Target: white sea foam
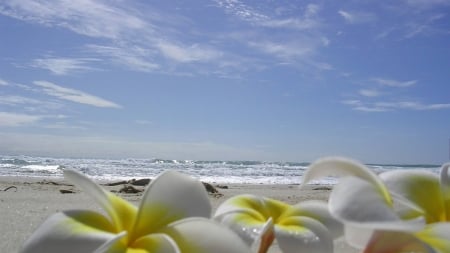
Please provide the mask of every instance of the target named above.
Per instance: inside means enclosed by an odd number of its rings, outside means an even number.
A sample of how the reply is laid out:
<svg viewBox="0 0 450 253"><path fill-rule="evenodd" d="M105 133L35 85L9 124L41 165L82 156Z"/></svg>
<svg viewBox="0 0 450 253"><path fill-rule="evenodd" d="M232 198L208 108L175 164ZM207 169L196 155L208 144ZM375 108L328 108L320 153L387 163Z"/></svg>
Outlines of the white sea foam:
<svg viewBox="0 0 450 253"><path fill-rule="evenodd" d="M0 176L55 177L62 177L63 168L68 168L80 171L97 180L108 180L110 181L137 178L153 178L162 172L170 169L179 171L190 175L203 181L223 184L228 183L261 184L301 184L303 173L307 169L308 163L293 163L250 161L203 161L181 160L147 159L122 159L118 160L96 159L78 159L39 157L15 156L0 156ZM384 165L374 164L368 166L376 173L394 169L422 169L438 173L440 165ZM317 181L313 181L312 184L334 184L338 181L334 178L324 178Z"/></svg>

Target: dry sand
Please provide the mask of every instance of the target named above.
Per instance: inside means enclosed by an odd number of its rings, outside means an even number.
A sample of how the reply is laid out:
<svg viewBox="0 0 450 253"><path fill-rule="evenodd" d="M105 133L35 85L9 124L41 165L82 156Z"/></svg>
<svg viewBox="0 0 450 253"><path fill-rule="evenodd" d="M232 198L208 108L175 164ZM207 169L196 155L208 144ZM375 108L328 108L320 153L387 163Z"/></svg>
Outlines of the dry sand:
<svg viewBox="0 0 450 253"><path fill-rule="evenodd" d="M18 252L22 244L41 223L50 215L63 210L74 209L88 209L101 211L100 207L95 203L89 195L69 185L63 180L44 178L0 177L0 252ZM228 189L217 188L221 194L210 195L210 199L214 210L226 199L232 196L246 193L264 196L280 200L292 204L311 199L327 200L330 192L329 186L308 186L304 189L300 190L298 185L265 185L235 184L227 184ZM138 206L143 193L132 194L126 193L117 193L122 197ZM341 240L336 243L336 252L358 252L346 246ZM107 190L116 191L120 189L123 185L116 186L104 186ZM76 192L71 194L62 194L59 190L70 190ZM279 252L275 247L271 252ZM136 186L138 189L143 187Z"/></svg>

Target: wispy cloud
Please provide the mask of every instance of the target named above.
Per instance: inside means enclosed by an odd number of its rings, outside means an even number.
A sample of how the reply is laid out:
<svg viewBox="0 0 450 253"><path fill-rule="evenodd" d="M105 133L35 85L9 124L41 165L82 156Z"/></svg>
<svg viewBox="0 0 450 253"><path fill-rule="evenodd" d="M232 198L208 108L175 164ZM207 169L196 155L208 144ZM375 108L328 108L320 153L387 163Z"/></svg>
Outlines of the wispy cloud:
<svg viewBox="0 0 450 253"><path fill-rule="evenodd" d="M361 89L360 91L359 89L359 94L366 97L376 97L380 95L380 92L376 90L372 89Z"/></svg>
<svg viewBox="0 0 450 253"><path fill-rule="evenodd" d="M309 65L321 69L330 69L330 65L322 60L318 62L308 52L317 52L320 48L328 46L329 40L318 30L323 27L319 14L322 7L317 4L300 5L283 12L274 10L274 4L249 5L238 0L217 0L215 6L238 21L235 26L228 22L225 28L211 31L209 26L195 26L195 18L186 13L180 14L176 12L165 12L154 5L146 5L135 2L114 1L110 2L89 0L73 1L65 0L59 1L13 0L0 4L0 14L36 24L67 29L81 35L97 39L80 48L96 54L94 59L101 58L102 65L111 63L134 71L149 72L171 72L197 74L226 73L235 73L261 69L261 64L279 64L274 59L289 59L290 63L305 62L304 58L307 53ZM66 75L74 72L91 70L90 59L71 59L63 57L49 57L42 59L35 59L33 66L49 70L56 75ZM232 33L248 33L248 28L255 32L244 40L233 40ZM238 57L248 63L256 63L242 68L234 68L235 64L229 64ZM268 30L277 32L277 36L267 36ZM286 29L291 31L287 33L278 32ZM194 24L187 29L186 23Z"/></svg>
<svg viewBox="0 0 450 253"><path fill-rule="evenodd" d="M446 17L446 14L440 13L434 13L426 16L426 17L411 21L405 24L403 34L404 32L404 37L405 39L409 39L420 35L427 35L431 34L436 33L448 34L448 29L444 29L440 28L434 24L436 23L440 20Z"/></svg>
<svg viewBox="0 0 450 253"><path fill-rule="evenodd" d="M401 81L391 79L377 78L373 78L372 80L377 83L384 86L397 87L403 88L404 87L409 87L414 85L419 81L415 80Z"/></svg>
<svg viewBox="0 0 450 253"><path fill-rule="evenodd" d="M296 43L292 42L288 43L284 42L262 41L251 41L247 43L250 47L258 49L262 52L270 55L274 55L278 58L286 59L290 59L300 57L304 57L312 53L314 49L314 47L306 43L302 43L298 42Z"/></svg>
<svg viewBox="0 0 450 253"><path fill-rule="evenodd" d="M13 95L4 95L0 97L0 104L22 111L31 112L36 112L47 113L48 111L60 109L64 106L59 103L51 101L46 100L44 101L28 97Z"/></svg>
<svg viewBox="0 0 450 253"><path fill-rule="evenodd" d="M136 71L149 72L156 70L160 68L159 64L149 60L153 58L151 50L135 46L133 47L129 47L107 46L90 44L85 47L90 51L108 58L116 64L125 66L132 70Z"/></svg>
<svg viewBox="0 0 450 253"><path fill-rule="evenodd" d="M218 0L216 1L218 5L218 6L224 9L230 14L243 20L254 23L259 23L268 19L268 18L265 14L260 13L251 7L237 0Z"/></svg>
<svg viewBox="0 0 450 253"><path fill-rule="evenodd" d="M93 106L98 107L121 108L121 106L113 102L88 94L84 92L73 89L67 88L45 81L35 81L34 84L42 88L44 92L48 95L56 97L60 99L66 100L74 102Z"/></svg>
<svg viewBox="0 0 450 253"><path fill-rule="evenodd" d="M349 106L354 110L368 112L383 112L401 110L425 111L430 110L437 110L450 109L450 103L444 103L424 104L419 102L411 101L384 102L364 102L360 100L343 100L342 103Z"/></svg>
<svg viewBox="0 0 450 253"><path fill-rule="evenodd" d="M339 10L338 13L344 18L347 23L352 24L360 24L370 22L372 22L376 20L376 18L375 14L366 12L356 11L349 11Z"/></svg>
<svg viewBox="0 0 450 253"><path fill-rule="evenodd" d="M390 16L396 17L394 26L390 21L389 26L385 27L376 35L375 39L384 39L389 37L393 37L397 39L406 40L422 36L427 36L440 35L447 36L449 30L448 21L448 8L450 5L450 0L407 0L403 1L399 1L397 5L391 5L386 10L390 11Z"/></svg>
<svg viewBox="0 0 450 253"><path fill-rule="evenodd" d="M6 80L0 79L0 85L5 86L9 85L8 84L8 82L4 81Z"/></svg>
<svg viewBox="0 0 450 253"><path fill-rule="evenodd" d="M217 0L218 6L223 9L225 13L234 18L238 18L244 25L249 25L251 30L246 31L245 28L240 28L241 32L233 34L233 38L249 48L248 52L261 52L264 54L258 58L267 62L274 62L274 58L276 64L287 64L299 66L309 66L319 70L328 70L332 68L330 64L322 61L318 61L315 57L321 48L327 47L331 41L319 30L323 27L319 13L321 10L321 6L316 4L311 4L293 7L289 10L277 10L274 6L256 5L251 6L239 0ZM271 33L271 37L266 35ZM291 30L287 32L281 31Z"/></svg>
<svg viewBox="0 0 450 253"><path fill-rule="evenodd" d="M147 28L145 22L139 18L130 14L125 10L115 7L111 4L103 4L102 2L89 0L73 1L66 0L60 1L11 0L5 3L0 8L0 13L19 19L48 26L55 26L67 28L77 33L89 36L116 39L131 30Z"/></svg>
<svg viewBox="0 0 450 253"><path fill-rule="evenodd" d="M293 29L300 30L305 30L315 28L320 24L316 18L315 19L316 15L320 9L319 5L313 4L307 5L303 14L302 17L291 17L285 18L275 17L272 15L266 14L238 0L220 0L216 1L221 8L225 9L226 12L232 15L250 23L256 26L279 28Z"/></svg>
<svg viewBox="0 0 450 253"><path fill-rule="evenodd" d="M189 46L188 47L174 44L170 42L164 41L166 42L160 42L157 46L165 56L169 58L178 62L207 62L220 57L223 53L216 50L212 48L203 46L196 44Z"/></svg>
<svg viewBox="0 0 450 253"><path fill-rule="evenodd" d="M439 6L446 6L444 5L450 6L450 1L448 0L405 0L405 1L408 5L420 8L431 8Z"/></svg>
<svg viewBox="0 0 450 253"><path fill-rule="evenodd" d="M95 61L99 61L99 59L89 58L39 58L41 59L36 59L32 61L31 66L33 67L45 69L56 75L65 75L82 71L94 70L94 68L89 66L88 63Z"/></svg>
<svg viewBox="0 0 450 253"><path fill-rule="evenodd" d="M29 124L34 123L42 119L44 117L42 116L16 113L4 112L0 112L0 127L15 127Z"/></svg>

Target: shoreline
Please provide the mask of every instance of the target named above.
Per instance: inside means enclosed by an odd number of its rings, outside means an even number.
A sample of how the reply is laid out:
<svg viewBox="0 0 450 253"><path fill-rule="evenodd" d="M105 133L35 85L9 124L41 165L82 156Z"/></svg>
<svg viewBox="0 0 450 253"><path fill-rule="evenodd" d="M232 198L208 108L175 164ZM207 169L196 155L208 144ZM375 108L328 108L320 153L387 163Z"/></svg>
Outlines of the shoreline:
<svg viewBox="0 0 450 253"><path fill-rule="evenodd" d="M90 196L71 185L65 180L60 178L44 177L18 177L0 176L0 227L4 229L0 235L1 249L6 252L18 252L23 243L46 218L57 212L72 209L88 209L103 212L98 204L96 204ZM308 185L300 189L300 185L276 184L219 184L225 188L220 188L214 183L210 183L218 190L217 194L209 194L209 198L212 206L213 213L222 202L231 197L240 194L248 193L267 197L275 199L291 204L295 204L299 202L313 199L327 201L332 186L328 185ZM138 193L116 193L121 197L135 205L139 204L142 198L142 192ZM123 185L108 186L102 185L108 191L118 192ZM61 193L61 189L73 192L66 194ZM136 189L143 190L145 186L135 186ZM100 184L108 183L105 181L95 181ZM346 248L343 252L351 252Z"/></svg>

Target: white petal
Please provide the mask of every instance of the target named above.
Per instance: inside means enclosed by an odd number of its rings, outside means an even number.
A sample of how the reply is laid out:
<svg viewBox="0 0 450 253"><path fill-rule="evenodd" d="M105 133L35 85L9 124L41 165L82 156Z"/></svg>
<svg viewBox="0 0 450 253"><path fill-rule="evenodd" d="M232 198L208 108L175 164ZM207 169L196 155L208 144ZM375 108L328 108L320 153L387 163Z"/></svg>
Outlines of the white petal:
<svg viewBox="0 0 450 253"><path fill-rule="evenodd" d="M157 231L159 227L166 225L176 220L189 217L204 217L209 218L211 214L211 205L206 190L201 182L190 177L174 171L166 171L153 180L147 189L144 195L140 206L138 215L135 226L135 232L141 235L147 234L152 231Z"/></svg>
<svg viewBox="0 0 450 253"><path fill-rule="evenodd" d="M224 201L216 210L215 219L231 228L234 231L249 245L253 245L256 241L260 239L261 234L264 231L269 220L276 219L284 212L282 211L289 209L290 206L285 203L275 200L266 198L259 196L247 194L242 194L230 198Z"/></svg>
<svg viewBox="0 0 450 253"><path fill-rule="evenodd" d="M165 234L150 234L148 235L140 238L131 246L134 248L141 249L145 249L147 253L148 252L155 253L181 253L181 251L178 247L177 243L169 236Z"/></svg>
<svg viewBox="0 0 450 253"><path fill-rule="evenodd" d="M450 177L449 173L450 167L450 163L447 163L443 165L440 172L440 181L443 188L444 195L446 200L450 200Z"/></svg>
<svg viewBox="0 0 450 253"><path fill-rule="evenodd" d="M275 225L276 240L283 253L311 252L320 253L333 253L333 238L324 225L313 219L306 217L293 217L290 219L290 226L286 227L287 223L282 226Z"/></svg>
<svg viewBox="0 0 450 253"><path fill-rule="evenodd" d="M269 249L273 242L275 238L274 226L272 218L268 218L270 219L264 224L260 230L258 238L253 242L251 246L251 250L252 252L261 253L265 253Z"/></svg>
<svg viewBox="0 0 450 253"><path fill-rule="evenodd" d="M249 246L255 244L260 238L266 228L265 225L268 220L262 219L264 220L254 219L254 217L260 215L254 210L238 210L225 213L219 216L215 217L215 220L227 226L244 240Z"/></svg>
<svg viewBox="0 0 450 253"><path fill-rule="evenodd" d="M439 252L450 252L450 222L441 222L427 225L426 229L422 230L415 235L422 241L426 243L431 247L435 249Z"/></svg>
<svg viewBox="0 0 450 253"><path fill-rule="evenodd" d="M72 170L64 170L64 177L82 189L92 197L105 210L114 224L116 228L116 232L124 230L130 230L130 228L134 223L134 219L136 215L137 208L128 202L106 191L90 179L84 175L76 171Z"/></svg>
<svg viewBox="0 0 450 253"><path fill-rule="evenodd" d="M365 181L355 177L341 178L341 182L335 186L330 196L329 203L330 213L344 223L353 226L371 229L380 229L410 231L421 229L425 222L421 219L415 219L404 221L398 217L394 211L373 185Z"/></svg>
<svg viewBox="0 0 450 253"><path fill-rule="evenodd" d="M203 218L187 218L189 219L184 219L171 224L162 231L171 237L175 241L182 252L211 253L211 252L218 253L250 253L250 247L246 244L233 232L229 229L211 220Z"/></svg>
<svg viewBox="0 0 450 253"><path fill-rule="evenodd" d="M380 177L391 192L394 194L400 195L420 208L425 216L427 223L433 223L442 220L445 212L444 196L442 194L442 190L438 176L430 172L417 170L395 170L380 174ZM418 216L417 210L411 210L409 215L408 212L404 213L410 217Z"/></svg>
<svg viewBox="0 0 450 253"><path fill-rule="evenodd" d="M98 248L92 253L111 253L115 252L120 253L118 252L123 252L126 247L125 245L121 245L121 239L128 235L127 231L122 231L122 232L118 234L112 239L106 242ZM116 248L116 250L113 250L113 248Z"/></svg>
<svg viewBox="0 0 450 253"><path fill-rule="evenodd" d="M84 191L92 196L97 203L101 205L101 206L108 214L113 216L115 212L113 207L108 199L107 192L102 188L90 179L84 175L74 170L67 169L63 171L65 179L73 183Z"/></svg>
<svg viewBox="0 0 450 253"><path fill-rule="evenodd" d="M117 235L110 231L112 227L108 220L103 216L97 213L88 211L68 211L66 212L56 213L48 218L32 235L25 243L21 253L39 253L62 252L70 253L93 252L107 242L114 239Z"/></svg>
<svg viewBox="0 0 450 253"><path fill-rule="evenodd" d="M369 170L367 167L360 163L352 160L340 157L326 157L318 160L310 165L303 177L302 185L304 185L313 180L314 180L329 176L341 177L346 176L352 176L360 178L365 180L376 186L377 191L379 191L388 203L392 201L390 196L387 190L381 181L376 174Z"/></svg>
<svg viewBox="0 0 450 253"><path fill-rule="evenodd" d="M230 198L224 201L216 210L214 217L218 217L222 215L231 213L236 212L261 212L260 216L255 218L259 219L263 222L267 221L263 214L266 208L266 204L265 203L266 199L260 196L248 194L240 194L242 195L237 195ZM248 215L253 215L252 213Z"/></svg>
<svg viewBox="0 0 450 253"><path fill-rule="evenodd" d="M374 231L374 230L369 228L363 227L365 228L350 226L352 225L346 225L344 229L345 233L345 239L348 244L353 247L358 249L362 249L365 248L368 243L373 235Z"/></svg>
<svg viewBox="0 0 450 253"><path fill-rule="evenodd" d="M374 233L374 234L364 252L365 253L379 253L396 252L427 253L438 253L426 244L417 239L416 237L409 233L400 232L394 231L382 231ZM447 251L443 251L440 253L449 252Z"/></svg>
<svg viewBox="0 0 450 253"><path fill-rule="evenodd" d="M283 214L283 217L298 216L303 216L311 218L316 220L322 223L329 231L333 238L336 238L343 235L343 224L336 219L337 218L332 217L328 209L328 204L325 202L312 200L310 201L305 201L295 205L288 211Z"/></svg>

